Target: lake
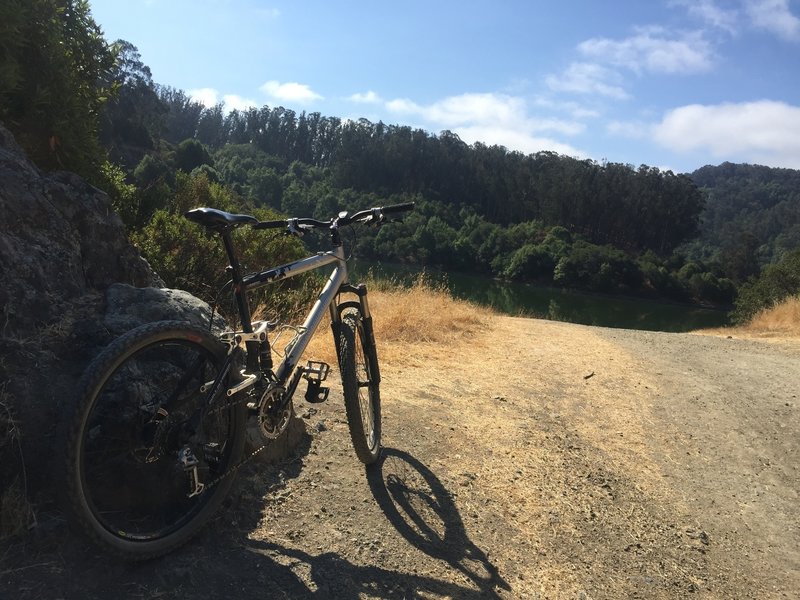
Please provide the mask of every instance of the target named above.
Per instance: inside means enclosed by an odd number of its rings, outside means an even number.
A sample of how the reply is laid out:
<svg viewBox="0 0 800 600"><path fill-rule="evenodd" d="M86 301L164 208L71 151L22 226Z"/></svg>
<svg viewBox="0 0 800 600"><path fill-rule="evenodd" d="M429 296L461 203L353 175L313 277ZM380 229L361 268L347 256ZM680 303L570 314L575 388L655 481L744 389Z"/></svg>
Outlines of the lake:
<svg viewBox="0 0 800 600"><path fill-rule="evenodd" d="M468 300L477 304L492 307L501 312L508 314L607 327L674 332L684 332L698 329L724 326L728 324L727 312L688 305L621 296L605 296L521 283L500 281L489 278L461 273L426 270L432 281L444 283L454 297ZM356 278L371 271L376 278L395 279L408 284L420 274L420 269L408 266L360 261L352 261L351 267Z"/></svg>

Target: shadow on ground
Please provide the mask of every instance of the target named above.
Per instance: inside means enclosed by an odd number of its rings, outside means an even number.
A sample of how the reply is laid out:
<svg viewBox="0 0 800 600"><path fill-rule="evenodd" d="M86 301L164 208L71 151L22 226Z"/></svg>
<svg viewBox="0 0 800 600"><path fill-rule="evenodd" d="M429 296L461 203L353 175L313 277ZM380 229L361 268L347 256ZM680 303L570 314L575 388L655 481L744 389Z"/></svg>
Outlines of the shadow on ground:
<svg viewBox="0 0 800 600"><path fill-rule="evenodd" d="M377 554L373 565L356 564L336 552L311 553L302 548L247 538L262 517L260 503L248 500L248 488L256 480L245 475L235 488L227 508L192 543L163 558L138 564L126 564L107 557L68 527L57 512L43 518L43 526L25 538L0 549L0 600L142 598L321 598L352 599L362 597L403 598L447 596L466 599L497 598L497 588L509 589L483 551L469 539L451 495L436 476L416 458L400 450L388 449L381 462L368 471L369 486L388 522L412 548L387 548L389 552L401 554L425 553L409 563L416 566L430 558L442 560L474 585L460 585L434 577L378 566L383 559ZM267 494L273 493L302 472L301 457L276 466L269 475L256 477Z"/></svg>

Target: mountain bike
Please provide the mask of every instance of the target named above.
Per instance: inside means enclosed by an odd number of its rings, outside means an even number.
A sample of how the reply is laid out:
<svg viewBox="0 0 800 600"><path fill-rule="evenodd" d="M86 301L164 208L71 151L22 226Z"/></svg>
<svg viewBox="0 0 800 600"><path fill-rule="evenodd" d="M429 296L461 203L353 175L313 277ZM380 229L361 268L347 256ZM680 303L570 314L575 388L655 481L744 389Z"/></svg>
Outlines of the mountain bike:
<svg viewBox="0 0 800 600"><path fill-rule="evenodd" d="M192 209L184 216L220 236L228 258L230 277L241 329L214 335L208 330L178 321L162 321L143 325L116 339L91 362L79 385L79 400L67 434L66 466L68 509L93 540L112 553L125 559L142 560L166 554L189 540L219 508L240 466L283 432L292 418L292 398L302 380L307 384L305 399L313 404L327 399L329 388L324 386L330 366L318 361L298 362L326 312L330 315L350 435L357 458L369 466L377 460L381 451L380 374L366 286L350 284L340 228L358 223L381 225L414 207L413 202L340 214L324 221L305 217L263 222L252 216L207 208ZM328 230L331 249L281 266L244 274L231 239L234 229L247 226L257 229L285 229L286 234L299 236L312 229ZM330 265L334 267L301 327L280 326L275 322L252 320L248 292L279 281ZM252 419L265 440L261 447L244 457L247 422ZM278 364L273 363L273 350L278 337L288 331L289 338Z"/></svg>

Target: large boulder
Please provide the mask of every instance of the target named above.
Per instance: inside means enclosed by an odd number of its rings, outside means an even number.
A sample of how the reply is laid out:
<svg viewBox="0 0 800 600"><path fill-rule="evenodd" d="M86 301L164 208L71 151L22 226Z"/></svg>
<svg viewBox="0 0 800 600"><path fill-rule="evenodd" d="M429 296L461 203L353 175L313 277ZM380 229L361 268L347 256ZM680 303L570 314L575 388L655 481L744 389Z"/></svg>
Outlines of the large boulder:
<svg viewBox="0 0 800 600"><path fill-rule="evenodd" d="M108 197L76 175L67 172L43 173L28 160L9 132L0 123L0 303L0 538L4 529L2 521L3 497L12 484L26 483L28 496L49 500L61 465L60 446L57 441L59 426L75 401L75 387L89 361L113 338L141 324L159 320L187 320L206 327L211 313L207 304L183 291L163 289L164 284L129 241L121 220L114 211ZM217 316L214 324L217 329L225 325Z"/></svg>
<svg viewBox="0 0 800 600"><path fill-rule="evenodd" d="M9 490L14 482L25 481L28 495L47 491L56 473L54 465L59 465L56 432L70 403L74 401L73 391L86 364L110 339L111 332L102 326L105 303L104 292L113 282L124 282L137 287L164 284L129 242L122 223L106 195L71 172L43 173L29 161L6 128L0 127L0 314L0 495Z"/></svg>

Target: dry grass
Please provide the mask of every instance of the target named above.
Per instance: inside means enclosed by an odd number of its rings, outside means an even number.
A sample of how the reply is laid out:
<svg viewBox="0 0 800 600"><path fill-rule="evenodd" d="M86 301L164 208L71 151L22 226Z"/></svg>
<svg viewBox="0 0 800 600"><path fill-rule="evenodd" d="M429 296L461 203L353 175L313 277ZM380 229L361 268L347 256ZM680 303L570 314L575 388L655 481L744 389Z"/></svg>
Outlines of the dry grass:
<svg viewBox="0 0 800 600"><path fill-rule="evenodd" d="M0 387L0 468L0 477L7 480L3 488L0 492L0 540L8 539L25 531L36 519L27 497L27 488L25 468L19 437L19 430L10 408L5 390ZM16 466L20 467L18 473L14 473Z"/></svg>
<svg viewBox="0 0 800 600"><path fill-rule="evenodd" d="M448 352L451 343L487 329L494 314L491 310L452 297L444 286L435 284L422 275L410 286L403 286L395 282L368 281L370 309L374 317L375 335L381 361L390 362L412 354L435 352L439 353ZM336 358L328 323L319 328L306 353L309 358L314 358L335 364Z"/></svg>
<svg viewBox="0 0 800 600"><path fill-rule="evenodd" d="M773 341L800 340L800 295L786 300L776 306L757 313L750 322L740 326L702 330L697 333L705 334L755 338Z"/></svg>
<svg viewBox="0 0 800 600"><path fill-rule="evenodd" d="M800 297L793 297L772 308L763 310L756 315L750 322L743 327L747 331L768 335L780 335L800 338Z"/></svg>

